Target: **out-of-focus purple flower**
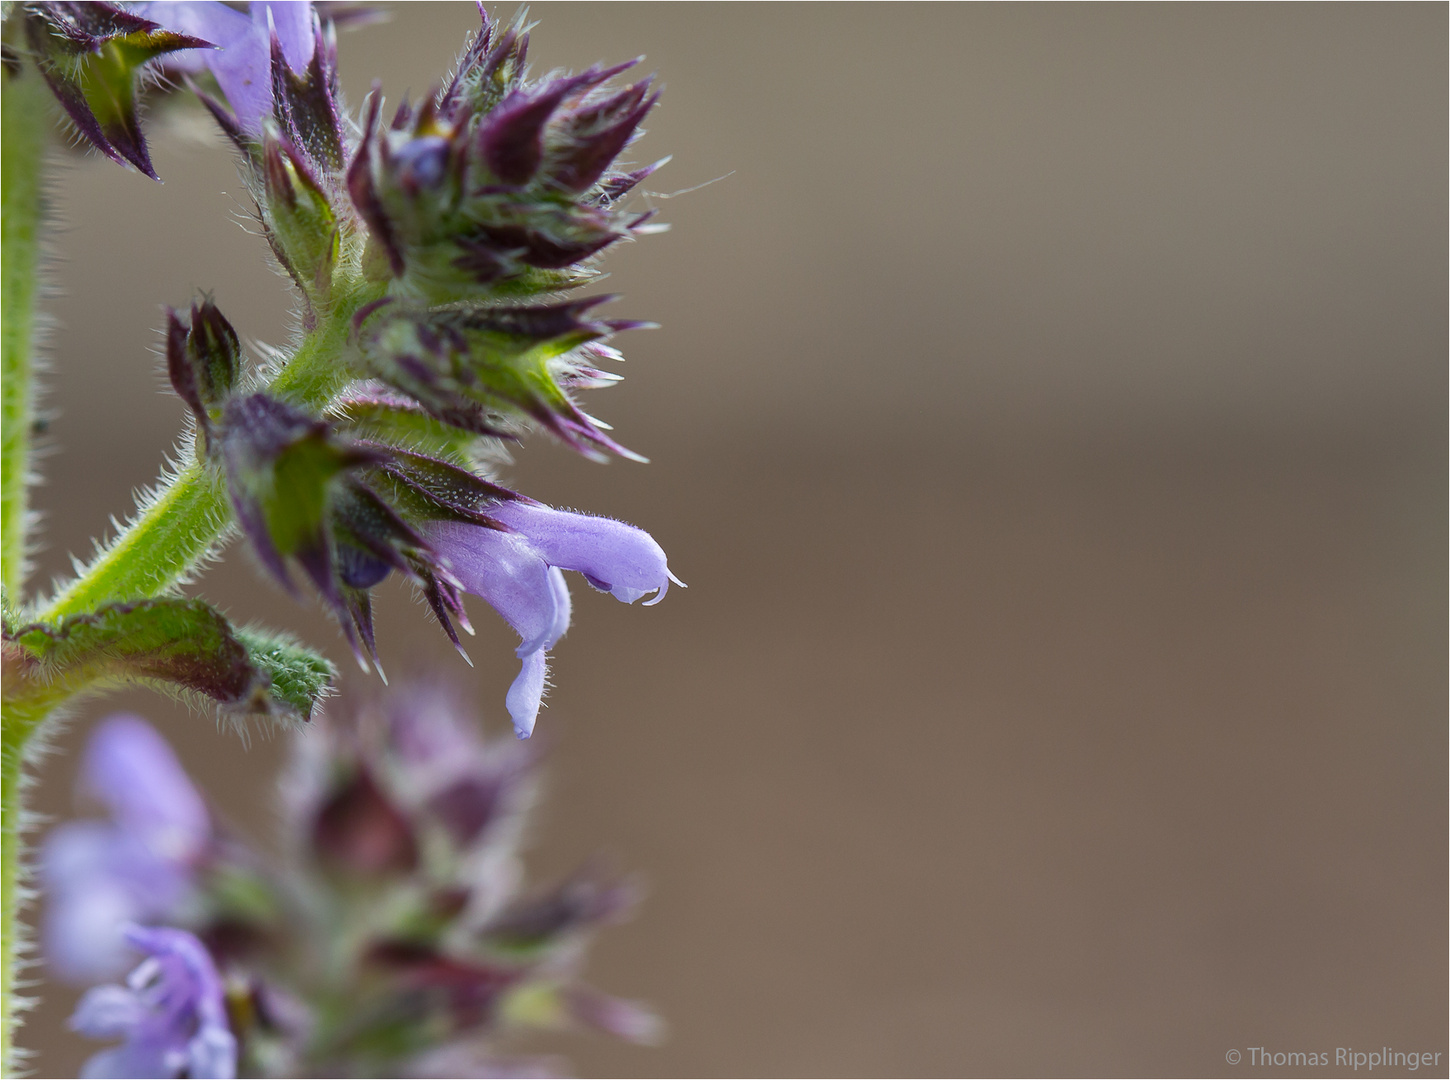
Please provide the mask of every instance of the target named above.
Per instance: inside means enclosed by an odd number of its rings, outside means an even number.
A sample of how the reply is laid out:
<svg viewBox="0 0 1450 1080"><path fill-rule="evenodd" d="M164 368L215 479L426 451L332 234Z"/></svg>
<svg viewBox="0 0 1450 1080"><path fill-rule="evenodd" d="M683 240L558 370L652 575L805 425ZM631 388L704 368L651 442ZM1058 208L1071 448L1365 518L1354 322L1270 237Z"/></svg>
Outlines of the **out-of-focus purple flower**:
<svg viewBox="0 0 1450 1080"><path fill-rule="evenodd" d="M69 1023L72 1029L96 1039L124 1039L122 1045L93 1056L82 1069L82 1077L156 1077L233 1078L237 1071L237 1043L228 1023L223 985L209 952L193 934L174 928L128 926L123 937L132 946L150 955L130 973L125 986L109 985L92 988L81 999Z"/></svg>
<svg viewBox="0 0 1450 1080"><path fill-rule="evenodd" d="M569 628L572 604L561 570L580 571L593 586L629 604L654 591L653 604L662 599L670 583L683 584L669 572L665 553L647 532L615 520L559 510L522 499L501 503L488 513L509 532L447 521L432 525L429 538L465 590L486 599L524 639L516 651L524 666L507 694L507 706L520 738L531 736L542 698L547 670L547 653Z"/></svg>
<svg viewBox="0 0 1450 1080"><path fill-rule="evenodd" d="M216 0L188 0L179 3L155 2L138 5L139 13L173 30L214 43L218 49L180 51L167 56L166 66L177 71L198 72L205 68L214 75L244 131L258 135L273 103L271 39L274 30L285 62L293 72L302 72L312 59L316 41L312 4L298 0L252 2L246 15Z"/></svg>
<svg viewBox="0 0 1450 1080"><path fill-rule="evenodd" d="M200 854L210 834L210 820L206 806L164 738L140 717L119 714L104 721L91 737L82 766L82 786L106 805L117 825L161 856L187 862Z"/></svg>
<svg viewBox="0 0 1450 1080"><path fill-rule="evenodd" d="M74 821L50 832L41 854L41 874L48 900L44 929L47 961L64 977L80 981L113 976L123 971L127 956L120 928L128 922L164 917L182 905L191 891L192 867L205 851L211 837L211 823L204 803L163 738L139 717L120 715L104 721L93 734L82 765L80 787L108 807L112 821Z"/></svg>

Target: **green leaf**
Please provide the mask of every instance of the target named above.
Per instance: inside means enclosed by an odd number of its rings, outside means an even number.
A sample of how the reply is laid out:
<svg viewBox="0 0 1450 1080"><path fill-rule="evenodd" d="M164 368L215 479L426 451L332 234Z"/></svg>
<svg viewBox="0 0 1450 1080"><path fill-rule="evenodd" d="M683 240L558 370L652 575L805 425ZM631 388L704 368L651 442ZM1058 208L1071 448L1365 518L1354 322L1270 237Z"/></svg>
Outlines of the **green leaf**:
<svg viewBox="0 0 1450 1080"><path fill-rule="evenodd" d="M283 634L256 627L241 627L234 634L248 648L253 664L270 678L272 696L284 702L305 719L309 719L317 703L328 694L336 672L334 665L325 658Z"/></svg>
<svg viewBox="0 0 1450 1080"><path fill-rule="evenodd" d="M225 617L204 602L193 599L158 599L107 605L92 613L70 616L53 624L37 623L6 630L6 699L77 694L128 681L138 681L176 692L204 696L218 703L226 713L284 718L295 714L307 719L317 699L325 692L333 670L327 661L286 640L254 630L237 632Z"/></svg>

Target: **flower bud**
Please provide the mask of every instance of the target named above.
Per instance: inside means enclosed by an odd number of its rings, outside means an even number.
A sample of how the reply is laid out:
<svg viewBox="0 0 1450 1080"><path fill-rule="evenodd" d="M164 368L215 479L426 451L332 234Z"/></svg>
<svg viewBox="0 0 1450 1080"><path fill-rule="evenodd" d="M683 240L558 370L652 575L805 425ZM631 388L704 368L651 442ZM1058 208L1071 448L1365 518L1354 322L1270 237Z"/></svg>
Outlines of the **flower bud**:
<svg viewBox="0 0 1450 1080"><path fill-rule="evenodd" d="M192 304L189 325L184 326L174 310L168 310L167 347L167 370L173 389L191 408L200 429L210 441L225 404L235 388L240 367L240 344L236 331L208 297L200 305Z"/></svg>
<svg viewBox="0 0 1450 1080"><path fill-rule="evenodd" d="M584 261L635 231L644 219L615 208L618 197L638 180L610 170L658 98L648 79L610 95L604 85L636 62L525 83L522 64L528 38L517 25L496 37L487 19L446 92L427 99L415 110L405 102L386 131L380 120L381 101L375 88L363 123L363 139L348 168L347 184L351 199L370 232L366 269L376 280L396 279L395 294L433 306L499 295L535 295L586 282L594 272Z"/></svg>
<svg viewBox="0 0 1450 1080"><path fill-rule="evenodd" d="M386 795L365 767L359 766L342 781L318 810L311 829L311 844L324 864L363 876L373 876L409 873L418 863L418 852L409 821Z"/></svg>

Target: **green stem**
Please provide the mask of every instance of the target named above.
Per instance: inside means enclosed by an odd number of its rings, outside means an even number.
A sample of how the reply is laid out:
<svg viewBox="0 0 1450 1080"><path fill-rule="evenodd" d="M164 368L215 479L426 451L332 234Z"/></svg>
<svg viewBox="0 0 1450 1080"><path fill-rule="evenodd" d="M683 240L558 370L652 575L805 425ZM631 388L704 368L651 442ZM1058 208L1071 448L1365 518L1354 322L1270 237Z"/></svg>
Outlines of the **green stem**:
<svg viewBox="0 0 1450 1080"><path fill-rule="evenodd" d="M34 420L33 359L42 216L43 169L50 128L49 97L41 77L27 65L16 70L7 66L0 95L0 259L0 579L9 603L20 605L25 580L31 428ZM13 1035L21 1002L14 991L21 949L17 917L23 886L22 830L23 826L22 775L25 747L55 703L4 703L0 727L0 1010L0 1062L7 1075L14 1075Z"/></svg>
<svg viewBox="0 0 1450 1080"><path fill-rule="evenodd" d="M23 774L27 746L56 708L62 704L67 691L20 701L12 699L5 701L3 734L0 738L0 819L0 841L3 845L3 856L0 860L0 984L0 1001L4 1011L0 1045L5 1076L17 1075L14 1054L14 1034L18 1026L17 1012L24 1003L14 992L19 963L24 952L22 924L18 920L19 909L24 898L23 832L26 822L22 796L25 782Z"/></svg>
<svg viewBox="0 0 1450 1080"><path fill-rule="evenodd" d="M39 616L42 621L54 621L65 616L91 611L106 603L156 597L183 581L210 554L233 518L221 478L204 463L194 462L160 485L157 494L85 570L59 593ZM306 338L289 364L272 380L269 390L306 408L320 409L337 393L348 377L337 360L346 343L352 314L358 304L331 312Z"/></svg>
<svg viewBox="0 0 1450 1080"><path fill-rule="evenodd" d="M85 570L56 596L39 618L50 623L69 615L92 611L106 603L155 597L185 578L208 554L230 520L230 511L215 474L203 464L195 461L176 474Z"/></svg>
<svg viewBox="0 0 1450 1080"><path fill-rule="evenodd" d="M0 384L0 435L3 439L0 464L0 576L13 603L18 603L24 582L30 433L33 420L33 352L42 202L42 175L50 122L47 91L35 69L26 66L5 75L0 102L0 196L0 242L4 258L0 266L0 313L0 353L3 357L3 380Z"/></svg>

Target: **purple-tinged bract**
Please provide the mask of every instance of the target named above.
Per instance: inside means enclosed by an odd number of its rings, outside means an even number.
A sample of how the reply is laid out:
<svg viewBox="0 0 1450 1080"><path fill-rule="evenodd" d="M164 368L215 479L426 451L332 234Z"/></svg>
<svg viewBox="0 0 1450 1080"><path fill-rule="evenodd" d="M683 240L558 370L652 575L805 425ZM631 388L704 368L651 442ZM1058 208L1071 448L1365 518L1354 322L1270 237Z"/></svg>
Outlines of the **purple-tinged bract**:
<svg viewBox="0 0 1450 1080"><path fill-rule="evenodd" d="M153 62L182 50L210 49L217 43L165 20L156 21L115 4L100 2L51 2L26 5L26 37L34 62L80 134L92 145L116 162L128 162L149 177L156 178L139 120L138 95Z"/></svg>
<svg viewBox="0 0 1450 1080"><path fill-rule="evenodd" d="M582 454L599 459L607 452L638 458L607 435L603 425L578 407L566 391L584 368L597 376L591 365L603 354L584 348L642 323L592 318L589 310L613 297L599 297L549 304L430 309L408 304L387 304L366 315L357 332L370 373L454 424L485 435L503 429L520 417L533 421Z"/></svg>

